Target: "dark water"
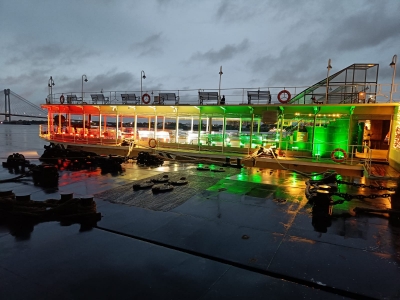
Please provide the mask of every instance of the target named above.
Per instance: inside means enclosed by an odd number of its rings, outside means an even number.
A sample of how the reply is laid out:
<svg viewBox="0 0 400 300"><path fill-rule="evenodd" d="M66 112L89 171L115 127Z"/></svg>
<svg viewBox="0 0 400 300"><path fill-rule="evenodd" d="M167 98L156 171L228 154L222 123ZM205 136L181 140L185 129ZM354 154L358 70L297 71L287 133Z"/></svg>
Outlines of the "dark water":
<svg viewBox="0 0 400 300"><path fill-rule="evenodd" d="M0 124L0 160L3 161L12 153L19 153L24 155L26 159L37 159L43 154L44 150L43 146L49 144L49 142L42 140L39 136L39 125L8 125Z"/></svg>

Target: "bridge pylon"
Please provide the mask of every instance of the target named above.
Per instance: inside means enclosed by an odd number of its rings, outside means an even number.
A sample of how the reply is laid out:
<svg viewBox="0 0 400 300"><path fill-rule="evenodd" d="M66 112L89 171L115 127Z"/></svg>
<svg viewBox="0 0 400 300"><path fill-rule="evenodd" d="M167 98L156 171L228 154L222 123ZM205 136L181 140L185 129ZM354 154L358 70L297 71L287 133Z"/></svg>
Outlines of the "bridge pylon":
<svg viewBox="0 0 400 300"><path fill-rule="evenodd" d="M11 120L11 112L10 95L10 89L4 89L5 99L5 110L4 114L5 116L5 120L6 122L10 122Z"/></svg>

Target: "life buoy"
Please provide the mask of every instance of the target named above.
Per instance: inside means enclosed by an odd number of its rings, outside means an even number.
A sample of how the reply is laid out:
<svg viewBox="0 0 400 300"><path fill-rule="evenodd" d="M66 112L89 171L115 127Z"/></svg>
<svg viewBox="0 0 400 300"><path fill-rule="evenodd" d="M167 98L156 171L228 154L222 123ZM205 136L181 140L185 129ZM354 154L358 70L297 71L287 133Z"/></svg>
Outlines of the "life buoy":
<svg viewBox="0 0 400 300"><path fill-rule="evenodd" d="M331 153L331 158L334 162L338 162L339 163L344 162L347 158L347 154L344 150L340 148L338 148L334 149ZM340 158L335 157L336 152L340 152L344 155L342 156L344 157Z"/></svg>
<svg viewBox="0 0 400 300"><path fill-rule="evenodd" d="M291 97L291 96L290 92L286 90L283 90L279 92L277 97L279 102L283 103L284 104L290 101ZM283 94L287 94L287 99L283 99L282 96Z"/></svg>
<svg viewBox="0 0 400 300"><path fill-rule="evenodd" d="M142 95L142 102L145 104L149 104L151 100L151 98L149 94L146 93Z"/></svg>
<svg viewBox="0 0 400 300"><path fill-rule="evenodd" d="M64 104L65 99L64 95L61 95L60 98L60 103L63 104Z"/></svg>
<svg viewBox="0 0 400 300"><path fill-rule="evenodd" d="M151 140L150 138L148 144L150 148L155 148L157 146L157 142L153 137Z"/></svg>

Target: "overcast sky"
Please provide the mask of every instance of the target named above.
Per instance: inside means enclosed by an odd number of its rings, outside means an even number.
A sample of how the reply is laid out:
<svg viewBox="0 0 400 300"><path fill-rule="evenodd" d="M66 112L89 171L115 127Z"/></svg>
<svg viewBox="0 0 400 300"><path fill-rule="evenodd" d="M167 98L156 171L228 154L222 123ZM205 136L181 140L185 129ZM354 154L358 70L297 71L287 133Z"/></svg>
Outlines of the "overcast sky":
<svg viewBox="0 0 400 300"><path fill-rule="evenodd" d="M245 88L297 86L309 86L324 78L328 59L332 59L332 73L355 63L380 63L379 81L390 84L393 70L388 66L394 54L400 55L400 0L277 0L273 1L251 0L89 0L0 0L0 89L10 88L14 92L37 104L43 103L48 93L47 85L50 75L55 79L54 93L73 92L80 94L83 74L87 75L88 81L83 88L88 91L127 91L140 90L140 74L143 69L147 77L143 82L143 90L219 89L219 67L223 67L221 88Z"/></svg>

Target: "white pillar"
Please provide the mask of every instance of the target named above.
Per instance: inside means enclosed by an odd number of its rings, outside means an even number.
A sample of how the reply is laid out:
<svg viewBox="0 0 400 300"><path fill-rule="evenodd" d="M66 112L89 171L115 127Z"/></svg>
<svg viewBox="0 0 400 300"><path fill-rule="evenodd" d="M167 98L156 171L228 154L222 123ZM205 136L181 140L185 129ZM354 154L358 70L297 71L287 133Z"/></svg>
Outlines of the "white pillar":
<svg viewBox="0 0 400 300"><path fill-rule="evenodd" d="M99 114L99 136L101 139L102 135L102 126L101 122L102 114Z"/></svg>
<svg viewBox="0 0 400 300"><path fill-rule="evenodd" d="M85 137L85 135L86 123L85 125L86 119L84 111L83 114L83 128L82 126L83 133L83 137Z"/></svg>
<svg viewBox="0 0 400 300"><path fill-rule="evenodd" d="M248 154L250 154L250 150L252 146L252 138L253 134L254 118L254 113L252 114L251 123L250 134L249 145L248 150Z"/></svg>
<svg viewBox="0 0 400 300"><path fill-rule="evenodd" d="M226 125L226 117L225 112L224 110L223 125L223 129L222 144L222 152L224 152L225 142Z"/></svg>
<svg viewBox="0 0 400 300"><path fill-rule="evenodd" d="M179 118L178 113L177 111L176 120L176 127L175 142L178 143L179 141Z"/></svg>
<svg viewBox="0 0 400 300"><path fill-rule="evenodd" d="M117 112L116 117L116 145L118 142L118 137L119 123L119 116Z"/></svg>
<svg viewBox="0 0 400 300"><path fill-rule="evenodd" d="M155 119L154 124L155 122L154 127L154 137L158 143L157 136L157 115L155 115Z"/></svg>
<svg viewBox="0 0 400 300"><path fill-rule="evenodd" d="M199 115L198 130L198 148L199 152L201 148L200 142L201 134L202 123L201 125L201 110L199 110Z"/></svg>
<svg viewBox="0 0 400 300"><path fill-rule="evenodd" d="M136 143L137 137L137 115L135 111L134 127L134 139Z"/></svg>

